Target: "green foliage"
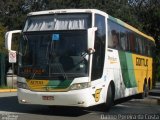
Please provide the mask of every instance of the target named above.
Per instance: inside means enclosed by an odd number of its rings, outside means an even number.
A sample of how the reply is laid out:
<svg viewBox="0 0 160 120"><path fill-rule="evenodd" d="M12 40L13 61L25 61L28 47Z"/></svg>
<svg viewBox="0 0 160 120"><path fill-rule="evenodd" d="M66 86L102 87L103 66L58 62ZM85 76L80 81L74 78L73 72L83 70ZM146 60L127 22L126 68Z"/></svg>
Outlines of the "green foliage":
<svg viewBox="0 0 160 120"><path fill-rule="evenodd" d="M4 86L0 86L0 89L13 89L13 87ZM15 88L14 87L14 89L15 89Z"/></svg>
<svg viewBox="0 0 160 120"><path fill-rule="evenodd" d="M5 27L3 27L0 23L0 53L4 52L2 53L6 52L6 49L4 47L5 44L3 43L5 42L4 37L6 31Z"/></svg>
<svg viewBox="0 0 160 120"><path fill-rule="evenodd" d="M1 15L0 21L3 25L4 26L9 30L15 29L22 28L22 24L23 22L21 21L24 21L24 17L27 15L22 14L21 5L22 7L23 0L1 0L0 3L0 17Z"/></svg>
<svg viewBox="0 0 160 120"><path fill-rule="evenodd" d="M139 27L140 26L141 26L141 30L150 35L154 37L156 41L156 43L159 49L160 42L159 44L158 38L160 37L160 27L159 29L160 23L160 1L158 0L130 0L131 7L133 8L133 12L136 16L138 20L139 21L140 21Z"/></svg>

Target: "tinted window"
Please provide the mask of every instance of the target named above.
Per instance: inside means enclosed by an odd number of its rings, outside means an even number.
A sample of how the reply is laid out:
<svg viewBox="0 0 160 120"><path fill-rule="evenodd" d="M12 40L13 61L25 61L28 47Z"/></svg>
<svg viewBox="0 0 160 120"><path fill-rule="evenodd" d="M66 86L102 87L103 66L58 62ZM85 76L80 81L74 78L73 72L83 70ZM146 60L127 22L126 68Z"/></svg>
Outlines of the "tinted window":
<svg viewBox="0 0 160 120"><path fill-rule="evenodd" d="M119 49L117 50L122 50L123 49L120 42L122 42L120 40L120 36L119 27L116 23L109 21L108 22L108 45L110 48Z"/></svg>
<svg viewBox="0 0 160 120"><path fill-rule="evenodd" d="M127 51L129 49L129 45L128 47L129 43L127 37L127 30L124 28L120 26L120 43L123 50Z"/></svg>
<svg viewBox="0 0 160 120"><path fill-rule="evenodd" d="M95 43L94 47L95 49L95 53L93 55L92 71L92 76L91 76L92 78L90 79L94 80L100 78L102 76L104 63L105 49L105 44L106 32L105 25L106 27L105 22L105 17L97 14L95 16L95 27L97 27L97 29L95 39Z"/></svg>
<svg viewBox="0 0 160 120"><path fill-rule="evenodd" d="M118 24L112 21L108 20L108 47L111 48L119 50L122 50L130 52L137 54L145 55L146 56L150 56L152 55L152 51L154 44L151 40L149 40L138 34Z"/></svg>

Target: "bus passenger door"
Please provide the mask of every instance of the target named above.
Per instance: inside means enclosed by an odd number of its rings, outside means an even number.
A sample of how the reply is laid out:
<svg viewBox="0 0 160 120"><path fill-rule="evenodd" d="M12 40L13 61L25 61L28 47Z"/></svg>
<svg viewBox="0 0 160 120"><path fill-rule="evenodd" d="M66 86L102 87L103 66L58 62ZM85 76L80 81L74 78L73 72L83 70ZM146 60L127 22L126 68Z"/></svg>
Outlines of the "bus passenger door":
<svg viewBox="0 0 160 120"><path fill-rule="evenodd" d="M104 99L104 95L103 93L104 89L103 89L105 85L103 78L104 68L105 49L106 33L106 26L105 17L101 15L97 14L95 14L95 26L97 29L95 32L95 40L94 45L95 53L94 51L92 60L91 75L91 82L93 90L92 93L95 97L95 101L97 104L100 103L105 102L103 101Z"/></svg>

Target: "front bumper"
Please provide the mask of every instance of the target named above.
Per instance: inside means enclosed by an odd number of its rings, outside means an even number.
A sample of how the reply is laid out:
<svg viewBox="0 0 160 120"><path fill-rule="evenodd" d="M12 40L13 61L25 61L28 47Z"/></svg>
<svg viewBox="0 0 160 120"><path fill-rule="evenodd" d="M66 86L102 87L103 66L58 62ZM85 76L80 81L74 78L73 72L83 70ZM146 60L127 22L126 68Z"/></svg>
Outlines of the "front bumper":
<svg viewBox="0 0 160 120"><path fill-rule="evenodd" d="M95 100L91 92L90 88L83 89L79 90L75 90L64 92L37 92L31 91L26 89L18 88L18 99L19 103L24 104L46 105L50 105L67 106L73 106L84 107L88 107L94 105L95 105ZM43 99L44 95L46 98L46 96L54 98L54 99L45 100Z"/></svg>

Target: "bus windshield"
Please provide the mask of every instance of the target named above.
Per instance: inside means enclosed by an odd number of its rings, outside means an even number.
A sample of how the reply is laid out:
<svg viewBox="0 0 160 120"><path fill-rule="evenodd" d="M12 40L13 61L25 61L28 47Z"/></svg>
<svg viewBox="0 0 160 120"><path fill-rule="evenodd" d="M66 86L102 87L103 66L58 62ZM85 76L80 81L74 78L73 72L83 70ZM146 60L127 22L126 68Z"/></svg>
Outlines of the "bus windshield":
<svg viewBox="0 0 160 120"><path fill-rule="evenodd" d="M46 15L36 16L32 16L28 17L28 20L27 18L26 23L23 30L24 32L29 31L40 31L57 30L72 30L87 29L91 27L91 14L86 13L82 13L76 14L74 13L70 14L72 13L69 13L65 14L58 14Z"/></svg>
<svg viewBox="0 0 160 120"><path fill-rule="evenodd" d="M40 78L53 79L51 78L60 79L65 79L77 77L83 77L88 75L88 61L84 58L82 54L86 51L87 47L87 30L71 30L67 31L61 30L62 31L38 32L29 32L23 33L23 37L20 44L19 68L19 74L20 76L24 76L32 79L35 78Z"/></svg>

